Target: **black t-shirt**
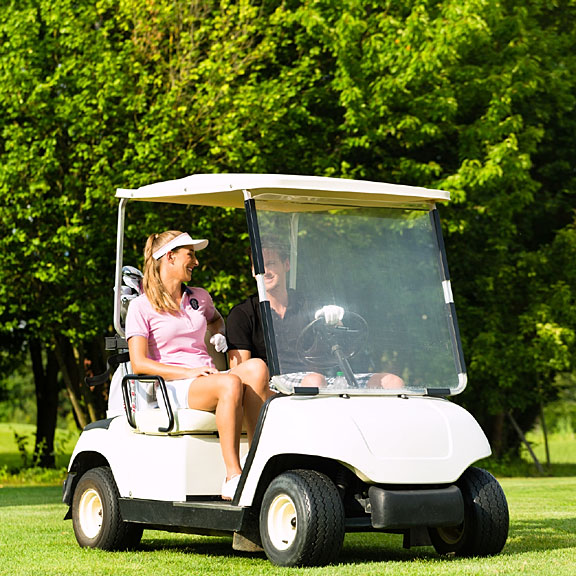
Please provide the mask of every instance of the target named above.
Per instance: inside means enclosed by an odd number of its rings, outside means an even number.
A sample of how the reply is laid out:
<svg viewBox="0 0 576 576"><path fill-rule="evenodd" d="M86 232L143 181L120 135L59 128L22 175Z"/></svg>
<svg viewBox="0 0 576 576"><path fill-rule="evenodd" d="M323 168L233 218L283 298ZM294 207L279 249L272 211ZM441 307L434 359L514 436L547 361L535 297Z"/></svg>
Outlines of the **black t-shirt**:
<svg viewBox="0 0 576 576"><path fill-rule="evenodd" d="M300 334L307 324L315 318L313 313L303 297L293 290L288 290L288 305L283 319L272 309L273 327L281 372L286 373L311 370L298 357L296 350L296 342ZM261 319L258 295L254 294L233 308L227 319L227 333L228 349L233 350L245 350L250 351L252 357L267 360L263 329Z"/></svg>

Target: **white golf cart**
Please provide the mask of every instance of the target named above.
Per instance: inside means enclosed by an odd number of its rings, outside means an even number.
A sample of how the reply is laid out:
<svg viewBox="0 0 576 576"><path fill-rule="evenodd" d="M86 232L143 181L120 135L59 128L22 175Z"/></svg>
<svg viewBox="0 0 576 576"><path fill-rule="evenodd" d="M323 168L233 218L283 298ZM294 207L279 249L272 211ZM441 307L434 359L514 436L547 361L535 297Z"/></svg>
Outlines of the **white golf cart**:
<svg viewBox="0 0 576 576"><path fill-rule="evenodd" d="M450 200L447 192L391 184L304 176L222 174L193 176L131 190L118 189L119 204L114 324L118 334L106 343L123 354L111 386L123 396L106 419L85 427L72 456L63 496L80 546L111 550L137 546L145 528L202 534L233 534L234 549L263 550L273 563L284 566L324 565L336 561L346 532L386 532L404 534L404 547L433 545L437 552L471 557L500 553L508 536L509 516L505 497L495 477L471 464L490 455L488 440L472 416L447 398L464 390L466 375L436 202ZM122 321L122 303L130 289L122 285L124 214L129 201L161 202L243 208L246 212L272 384L281 392L262 408L255 440L249 450L245 438L240 451L246 458L240 483L232 502L219 498L225 472L213 413L191 410L172 410L160 377L130 374ZM279 337L265 289L263 253L279 240L289 249L289 286L302 308L314 311L330 304L345 310L340 322L329 325L324 317L311 316L294 339ZM325 386L300 385L291 360L302 362L301 373L322 374ZM387 373L396 375L393 386L384 384Z"/></svg>

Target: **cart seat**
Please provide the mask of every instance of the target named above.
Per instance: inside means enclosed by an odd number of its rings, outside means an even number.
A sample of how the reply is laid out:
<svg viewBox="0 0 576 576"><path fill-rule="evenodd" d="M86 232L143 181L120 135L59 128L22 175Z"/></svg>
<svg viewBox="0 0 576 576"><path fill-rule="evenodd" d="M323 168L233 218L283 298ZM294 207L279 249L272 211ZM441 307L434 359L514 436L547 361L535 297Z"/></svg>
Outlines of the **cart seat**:
<svg viewBox="0 0 576 576"><path fill-rule="evenodd" d="M168 435L191 434L211 434L217 432L216 419L215 413L211 412L193 409L179 409L174 411L174 428L169 432L163 432L158 429L167 427L168 419L165 409L157 409L137 410L134 414L135 418L136 428L139 432L147 434Z"/></svg>

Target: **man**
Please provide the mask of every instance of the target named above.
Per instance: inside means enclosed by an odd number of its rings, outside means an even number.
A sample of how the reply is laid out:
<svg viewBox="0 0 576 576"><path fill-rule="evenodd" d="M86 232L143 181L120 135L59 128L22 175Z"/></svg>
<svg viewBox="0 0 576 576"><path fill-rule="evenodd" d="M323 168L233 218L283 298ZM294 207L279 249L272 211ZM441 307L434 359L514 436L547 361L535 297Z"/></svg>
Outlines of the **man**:
<svg viewBox="0 0 576 576"><path fill-rule="evenodd" d="M315 372L298 357L296 343L303 329L315 318L323 317L327 324L337 325L342 319L345 310L338 306L325 306L315 312L301 294L287 287L287 276L290 269L288 250L281 243L266 243L263 254L265 272L263 279L272 314L274 332L281 372L284 380L288 379L289 386L299 385L304 386L325 387L327 383L324 376ZM267 362L267 356L258 295L254 294L232 309L227 320L228 357L231 368L251 358L259 358ZM367 387L397 388L405 386L402 379L392 374L364 374L359 379L360 383ZM332 384L333 378L328 378L328 384Z"/></svg>
<svg viewBox="0 0 576 576"><path fill-rule="evenodd" d="M278 244L272 247L263 249L264 267L265 265L264 284L270 304L280 364L283 372L297 372L307 369L296 355L296 341L301 331L314 317L305 300L293 290L287 289L287 276L290 266L287 250L282 245ZM267 357L258 296L254 294L232 309L228 317L227 332L229 363L231 368L251 358L260 358L267 362Z"/></svg>

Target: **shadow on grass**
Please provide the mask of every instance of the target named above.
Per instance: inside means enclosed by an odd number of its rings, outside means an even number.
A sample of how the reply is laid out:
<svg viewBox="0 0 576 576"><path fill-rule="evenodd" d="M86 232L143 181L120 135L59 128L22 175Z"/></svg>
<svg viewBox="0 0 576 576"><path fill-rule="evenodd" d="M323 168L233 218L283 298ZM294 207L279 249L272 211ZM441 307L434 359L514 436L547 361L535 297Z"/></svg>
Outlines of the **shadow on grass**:
<svg viewBox="0 0 576 576"><path fill-rule="evenodd" d="M576 463L552 463L548 465L542 461L542 472L539 471L533 463L519 458L511 461L499 461L491 457L477 462L473 465L485 469L498 478L533 478L556 477L572 477L576 476Z"/></svg>
<svg viewBox="0 0 576 576"><path fill-rule="evenodd" d="M552 518L544 520L531 520L513 521L507 545L503 552L510 554L524 552L548 550L556 550L576 547L576 517L571 517L567 518Z"/></svg>
<svg viewBox="0 0 576 576"><path fill-rule="evenodd" d="M62 503L62 488L59 486L0 486L0 507L28 506L51 505ZM63 516L66 507L62 504Z"/></svg>
<svg viewBox="0 0 576 576"><path fill-rule="evenodd" d="M402 546L402 536L376 533L356 533L347 535L337 563L342 565L386 562L410 562L416 560L423 560L435 562L457 561L462 559L452 556L440 555L431 547L417 547L405 550ZM509 556L541 551L566 549L576 547L576 517L570 518L513 522L507 543L500 555ZM184 535L163 535L155 537L153 532L148 538L146 530L139 550L143 552L172 551L184 554L203 555L225 559L236 558L250 558L267 561L264 553L245 553L232 550L232 541L230 537L215 537Z"/></svg>
<svg viewBox="0 0 576 576"><path fill-rule="evenodd" d="M572 477L576 476L576 463L552 463L548 470L545 466L545 471L552 476L557 477Z"/></svg>
<svg viewBox="0 0 576 576"><path fill-rule="evenodd" d="M353 533L346 536L343 549L337 562L344 565L364 563L391 562L409 562L414 560L439 561L447 561L458 560L452 557L438 555L432 547L402 548L402 536L382 533ZM564 518L539 518L531 520L512 520L510 534L502 555L513 556L530 552L576 548L576 517ZM264 553L245 553L232 550L232 540L230 536L204 536L181 534L157 531L145 531L138 551L145 554L149 553L164 552L216 557L221 559L244 558L267 561ZM13 506L57 506L63 518L67 507L61 503L62 489L58 486L5 486L0 489L0 507ZM72 530L72 523L63 523L64 529Z"/></svg>
<svg viewBox="0 0 576 576"><path fill-rule="evenodd" d="M402 537L396 536L397 542L393 542L389 539L390 535L374 534L355 534L347 536L342 550L335 563L339 565L352 565L388 562L410 562L418 559L442 562L455 560L454 556L439 556L432 547L421 547L408 550L402 548ZM241 559L247 558L269 562L264 552L250 553L236 551L232 549L232 539L228 538L201 537L201 540L191 536L189 540L179 539L146 540L146 531L143 540L138 550L145 553L155 553L159 551L196 555L200 557L216 557L222 560Z"/></svg>
<svg viewBox="0 0 576 576"><path fill-rule="evenodd" d="M390 535L358 534L346 536L343 549L337 560L337 564L352 564L391 561L408 561L418 558L438 557L432 548L421 548L409 550L402 549L402 538L398 538L399 546L394 545L386 537ZM145 530L142 542L137 550L146 553L155 553L159 551L172 552L224 559L241 559L249 558L269 562L264 552L251 553L232 550L232 539L228 537L205 537L181 535L177 538L147 538ZM370 539L370 543L362 541L363 537Z"/></svg>

